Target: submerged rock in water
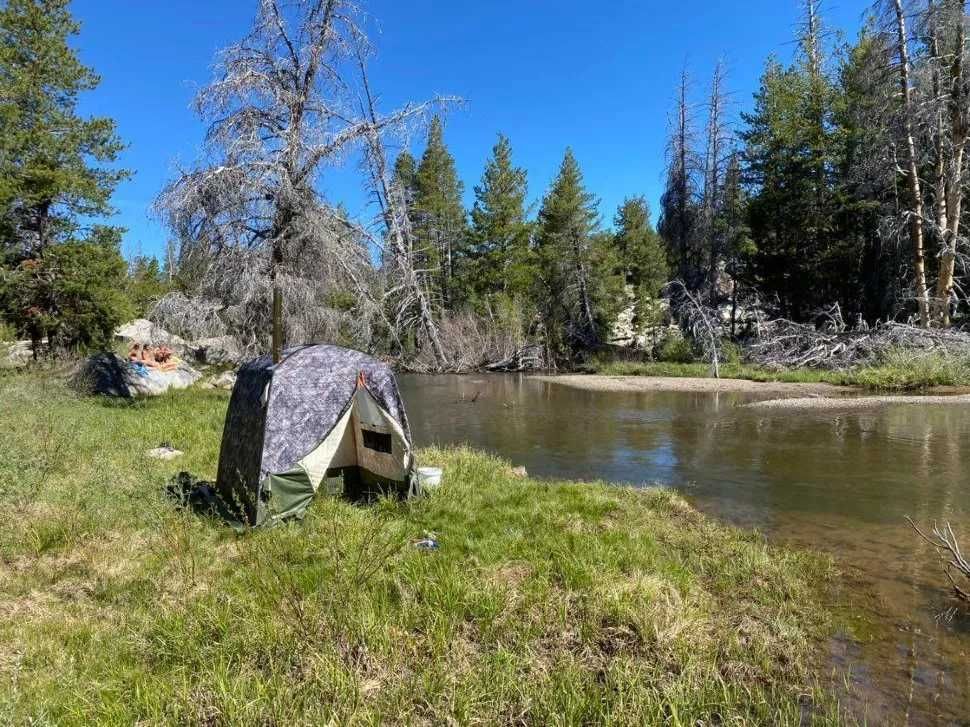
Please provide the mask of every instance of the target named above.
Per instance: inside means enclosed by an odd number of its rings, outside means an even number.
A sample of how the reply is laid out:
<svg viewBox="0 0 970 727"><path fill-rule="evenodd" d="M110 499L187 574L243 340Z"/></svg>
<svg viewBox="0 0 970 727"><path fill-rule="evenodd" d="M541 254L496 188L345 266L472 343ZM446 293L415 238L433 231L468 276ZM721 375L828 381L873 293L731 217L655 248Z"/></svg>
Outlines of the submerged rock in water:
<svg viewBox="0 0 970 727"><path fill-rule="evenodd" d="M130 363L114 354L102 353L90 357L84 362L74 378L75 387L85 392L123 398L130 398L140 396L157 396L171 389L187 389L201 378L201 374L183 362L173 371L164 371Z"/></svg>

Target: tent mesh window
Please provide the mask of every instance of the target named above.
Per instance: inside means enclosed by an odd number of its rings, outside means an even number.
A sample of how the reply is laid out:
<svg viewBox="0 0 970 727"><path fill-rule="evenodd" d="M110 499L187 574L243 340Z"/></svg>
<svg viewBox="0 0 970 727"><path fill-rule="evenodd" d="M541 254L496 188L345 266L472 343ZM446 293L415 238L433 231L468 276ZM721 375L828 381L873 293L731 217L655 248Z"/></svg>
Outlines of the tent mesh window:
<svg viewBox="0 0 970 727"><path fill-rule="evenodd" d="M372 430L362 429L363 446L377 452L390 454L392 451L392 439L390 434L381 433Z"/></svg>

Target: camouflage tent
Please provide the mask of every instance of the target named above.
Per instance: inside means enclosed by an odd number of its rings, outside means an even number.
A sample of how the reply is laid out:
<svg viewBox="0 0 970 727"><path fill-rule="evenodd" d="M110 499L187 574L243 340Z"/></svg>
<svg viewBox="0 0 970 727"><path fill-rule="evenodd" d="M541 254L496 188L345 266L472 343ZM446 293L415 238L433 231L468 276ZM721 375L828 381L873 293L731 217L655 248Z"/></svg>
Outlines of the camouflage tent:
<svg viewBox="0 0 970 727"><path fill-rule="evenodd" d="M224 430L216 489L218 497L250 525L270 524L291 517L300 517L320 490L357 499L389 492L411 495L414 484L410 429L392 370L386 365L359 352L328 345L314 345L287 350L278 366L266 355L242 366L231 397Z"/></svg>

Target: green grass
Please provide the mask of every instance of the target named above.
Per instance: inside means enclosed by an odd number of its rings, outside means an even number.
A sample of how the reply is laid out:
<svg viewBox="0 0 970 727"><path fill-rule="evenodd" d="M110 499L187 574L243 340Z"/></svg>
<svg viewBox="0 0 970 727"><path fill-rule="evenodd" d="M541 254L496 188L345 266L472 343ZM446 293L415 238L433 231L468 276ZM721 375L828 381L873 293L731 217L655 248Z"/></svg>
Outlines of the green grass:
<svg viewBox="0 0 970 727"><path fill-rule="evenodd" d="M811 665L835 623L826 603L837 574L824 557L770 546L760 536L717 525L669 491L516 479L507 462L463 449L421 451L420 460L445 466L445 483L435 495L409 503L383 502L366 507L320 498L304 522L238 535L221 524L174 509L162 494L165 481L179 468L213 478L227 398L224 392L192 390L130 405L76 398L58 383L32 375L7 375L0 385L0 449L0 495L6 519L0 534L0 723L8 724L519 724L825 724L838 722L837 705L820 689ZM187 452L178 463L157 463L143 454L164 440ZM442 547L429 553L411 544L432 531Z"/></svg>
<svg viewBox="0 0 970 727"><path fill-rule="evenodd" d="M933 354L924 354L896 350L888 352L878 364L839 371L804 368L785 370L775 370L733 362L723 364L720 369L721 378L742 379L763 382L806 383L825 383L844 386L856 386L875 391L919 391L941 386L970 387L970 360ZM710 363L683 363L656 361L633 362L603 359L593 361L583 367L583 372L602 375L619 376L690 377L704 378L712 376Z"/></svg>

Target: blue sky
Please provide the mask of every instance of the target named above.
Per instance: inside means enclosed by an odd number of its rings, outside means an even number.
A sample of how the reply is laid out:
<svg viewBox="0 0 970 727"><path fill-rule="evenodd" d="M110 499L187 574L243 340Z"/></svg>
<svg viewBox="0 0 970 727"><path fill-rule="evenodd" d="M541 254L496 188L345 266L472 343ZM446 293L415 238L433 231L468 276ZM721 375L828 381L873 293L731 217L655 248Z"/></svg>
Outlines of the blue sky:
<svg viewBox="0 0 970 727"><path fill-rule="evenodd" d="M381 28L372 37L378 52L371 75L385 109L440 93L464 97L468 104L448 116L446 135L469 199L499 130L511 137L517 163L529 170L530 196L537 201L554 177L566 146L572 146L584 171L588 187L600 197L604 225L611 222L616 206L628 195L645 194L655 208L661 189L667 119L681 68L687 62L700 100L716 60L725 58L736 109L748 108L766 58L772 54L788 60L798 16L799 0L745 0L731 3L714 0L604 0L598 4L575 0L361 0ZM118 189L114 202L119 211L113 222L127 228L124 253L158 255L164 247L167 231L150 217L150 205L178 163L189 164L197 157L204 127L189 108L196 89L210 78L213 53L245 34L255 10L256 0L74 0L73 11L84 26L75 43L83 60L102 76L102 86L82 99L81 112L113 116L128 147L121 162L136 175ZM330 173L323 181L326 196L360 214L366 213L366 198L352 169ZM869 0L831 0L823 7L828 27L854 38Z"/></svg>

